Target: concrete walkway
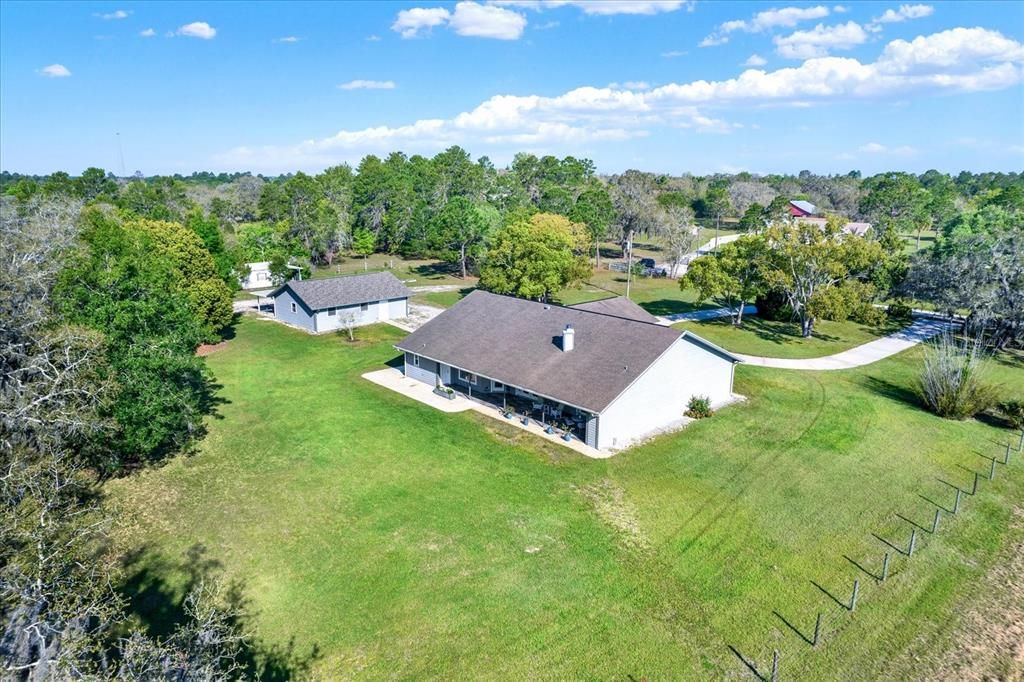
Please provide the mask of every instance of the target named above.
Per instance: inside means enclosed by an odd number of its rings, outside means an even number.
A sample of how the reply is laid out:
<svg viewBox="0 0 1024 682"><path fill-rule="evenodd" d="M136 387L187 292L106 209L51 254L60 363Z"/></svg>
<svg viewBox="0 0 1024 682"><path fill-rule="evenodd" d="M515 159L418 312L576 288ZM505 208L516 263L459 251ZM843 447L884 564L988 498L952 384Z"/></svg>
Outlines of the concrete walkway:
<svg viewBox="0 0 1024 682"><path fill-rule="evenodd" d="M757 366L785 369L808 370L820 371L849 369L870 364L904 351L940 333L958 327L960 323L921 317L905 328L891 335L833 355L818 358L796 359L774 358L735 354L746 363Z"/></svg>
<svg viewBox="0 0 1024 682"><path fill-rule="evenodd" d="M401 370L390 368L363 374L362 377L376 384L446 413L454 413L473 410L500 422L531 433L552 443L571 449L592 459L603 459L611 457L616 452L595 449L575 438L569 441L565 441L557 435L547 434L539 424L531 419L529 425L524 426L518 418L505 419L496 407L482 404L459 394L451 401L434 393L431 387L417 380L405 377Z"/></svg>
<svg viewBox="0 0 1024 682"><path fill-rule="evenodd" d="M408 303L408 315L403 318L388 320L385 322L408 332L412 332L444 311L442 308L431 305Z"/></svg>

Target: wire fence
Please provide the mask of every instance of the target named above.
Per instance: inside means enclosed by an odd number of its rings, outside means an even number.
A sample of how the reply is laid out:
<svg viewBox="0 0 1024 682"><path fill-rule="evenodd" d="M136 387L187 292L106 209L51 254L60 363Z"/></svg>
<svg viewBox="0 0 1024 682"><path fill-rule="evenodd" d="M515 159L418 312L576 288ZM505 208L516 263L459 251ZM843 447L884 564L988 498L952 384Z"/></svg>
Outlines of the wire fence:
<svg viewBox="0 0 1024 682"><path fill-rule="evenodd" d="M772 613L785 625L791 637L784 642L772 642L760 652L760 660L729 645L729 649L747 671L755 678L768 682L821 674L820 658L815 655L854 622L851 615L866 595L861 594L861 578L854 578L847 591L830 590L814 581L809 581L827 598L813 620L806 622L793 622L777 610ZM923 535L936 535L943 527L943 519L962 513L963 497L977 495L985 481L996 480L1000 466L1009 466L1014 459L1024 457L1024 428L1015 447L1009 441L999 457L981 455L989 460L987 473L972 471L973 476L970 486L962 488L946 481L941 482L953 488L953 497L948 507L924 498L936 507L929 524L924 525L900 514L895 515L909 525L909 533L899 540L894 540L872 533L884 546L872 560L857 562L846 557L863 573L877 585L882 585L892 577L892 559L900 555L908 561L912 560Z"/></svg>

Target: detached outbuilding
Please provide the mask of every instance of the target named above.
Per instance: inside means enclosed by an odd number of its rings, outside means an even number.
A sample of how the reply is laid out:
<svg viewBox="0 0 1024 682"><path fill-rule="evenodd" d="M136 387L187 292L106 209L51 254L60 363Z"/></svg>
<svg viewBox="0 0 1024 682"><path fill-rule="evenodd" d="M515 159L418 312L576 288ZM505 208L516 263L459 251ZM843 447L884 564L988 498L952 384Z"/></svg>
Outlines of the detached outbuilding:
<svg viewBox="0 0 1024 682"><path fill-rule="evenodd" d="M325 279L287 282L268 294L274 305L274 316L283 322L306 329L312 333L318 333L340 329L350 326L359 326L408 317L408 301L411 291L389 271L369 274L338 277Z"/></svg>
<svg viewBox="0 0 1024 682"><path fill-rule="evenodd" d="M734 368L741 359L696 335L657 324L653 317L627 299L614 299L570 308L498 295L476 290L395 345L404 353L404 374L432 386L442 385L482 401L529 414L546 423L560 424L585 443L599 449L622 449L645 437L680 423L692 396L707 396L715 407L731 402Z"/></svg>

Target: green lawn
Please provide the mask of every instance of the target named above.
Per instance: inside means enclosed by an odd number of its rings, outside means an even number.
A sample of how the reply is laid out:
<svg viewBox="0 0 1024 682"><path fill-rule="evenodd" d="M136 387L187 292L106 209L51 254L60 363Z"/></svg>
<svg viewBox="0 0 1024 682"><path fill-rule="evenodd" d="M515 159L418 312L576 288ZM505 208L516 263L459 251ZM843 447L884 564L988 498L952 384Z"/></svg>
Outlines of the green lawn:
<svg viewBox="0 0 1024 682"><path fill-rule="evenodd" d="M335 261L334 265L315 268L312 274L313 279L332 277L343 275L390 270L410 286L421 286L455 284L464 284L457 271L451 264L435 260L423 259L404 259L399 256L380 253L374 253L364 260L360 257L341 258Z"/></svg>
<svg viewBox="0 0 1024 682"><path fill-rule="evenodd" d="M681 291L677 280L667 278L633 277L630 286L630 298L653 314L660 315L691 311L706 307L715 307L709 304L699 306L694 303L696 294L693 290ZM555 298L561 304L568 305L615 296L624 296L626 288L626 274L603 269L594 271L588 281L578 288L570 288L559 292Z"/></svg>
<svg viewBox="0 0 1024 682"><path fill-rule="evenodd" d="M820 320L815 323L814 332L811 338L800 337L800 328L798 323L769 321L755 316L745 316L742 327L733 326L729 317L706 321L677 323L674 327L689 330L733 352L768 357L791 358L811 358L831 355L874 340L895 332L908 323L889 322L877 328L852 321L838 322Z"/></svg>
<svg viewBox="0 0 1024 682"><path fill-rule="evenodd" d="M468 286L457 290L434 292L425 292L416 294L411 300L415 303L430 305L437 307L446 308L450 307L474 290L474 286Z"/></svg>
<svg viewBox="0 0 1024 682"><path fill-rule="evenodd" d="M952 491L939 478L967 486L974 471L988 472L987 456L1000 454L1008 433L979 421L947 422L920 411L907 397L919 359L916 350L853 372L809 373L739 367L735 386L749 401L609 460L589 460L478 414L442 414L359 378L393 359L398 330L388 327L363 328L355 345L334 336L313 337L273 323L245 318L226 348L208 357L224 398L197 453L108 485L110 503L121 511L114 536L121 551L137 550L130 583L138 609L156 622L165 622L189 573L176 567L196 545L243 587L258 636L267 644L319 653L314 667L322 678L746 679L746 672L730 645L766 670L773 648L781 650L783 679L914 678L948 646L998 553L1024 537L1010 510L1024 496L1024 455L963 501L960 515L944 519L938 536L921 532L915 557L894 556L890 580L880 585L850 561L877 572L886 546L871 533L905 546L911 529L896 513L928 526L935 507L920 495L948 507ZM1006 392L1024 393L1024 359L1005 359L998 373ZM774 611L809 636L817 612L826 615L822 646L813 651ZM862 588L857 612L849 614L811 582L843 600L859 576Z"/></svg>

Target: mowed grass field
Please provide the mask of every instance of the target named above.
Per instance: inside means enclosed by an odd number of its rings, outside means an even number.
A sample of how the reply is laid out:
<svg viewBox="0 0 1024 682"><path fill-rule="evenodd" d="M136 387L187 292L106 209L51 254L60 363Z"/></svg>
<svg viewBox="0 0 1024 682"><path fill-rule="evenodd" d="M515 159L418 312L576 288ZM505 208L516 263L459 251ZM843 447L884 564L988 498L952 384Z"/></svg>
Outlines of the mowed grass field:
<svg viewBox="0 0 1024 682"><path fill-rule="evenodd" d="M866 325L851 320L839 322L823 320L815 321L813 336L804 339L800 334L799 324L795 322L766 320L755 315L744 316L743 326L733 326L730 317L713 320L677 323L672 327L689 330L712 342L738 353L767 357L794 358L812 358L830 355L873 341L898 331L910 323L891 321L879 326Z"/></svg>
<svg viewBox="0 0 1024 682"><path fill-rule="evenodd" d="M207 357L224 399L196 453L108 485L109 503L119 511L115 550L134 554L131 583L139 610L159 626L190 575L183 562L191 548L243 586L257 636L268 646L293 647L298 656L315 651L313 676L323 679L365 678L528 679L748 679L749 673L730 646L767 672L773 648L782 652L782 679L921 679L957 637L993 567L1024 531L1013 511L1024 500L1024 454L963 500L960 515L943 519L937 536L921 531L914 557L907 559L871 534L905 548L913 521L930 527L935 502L950 507L954 493L939 478L969 488L975 470L987 475L990 456L1001 456L1010 432L979 421L945 422L918 409L909 394L920 358L916 350L855 371L814 373L738 367L735 389L749 399L708 419L607 460L590 460L479 414L442 414L360 378L392 360L401 331L384 326L361 329L355 345L334 336L312 337L277 324L245 318L225 349ZM1002 357L997 375L1006 393L1024 394L1024 359ZM882 585L852 562L877 573L886 549L894 553L890 579ZM850 614L825 593L846 600L855 577L862 581L858 608ZM826 621L817 651L781 619L809 637L818 611Z"/></svg>

